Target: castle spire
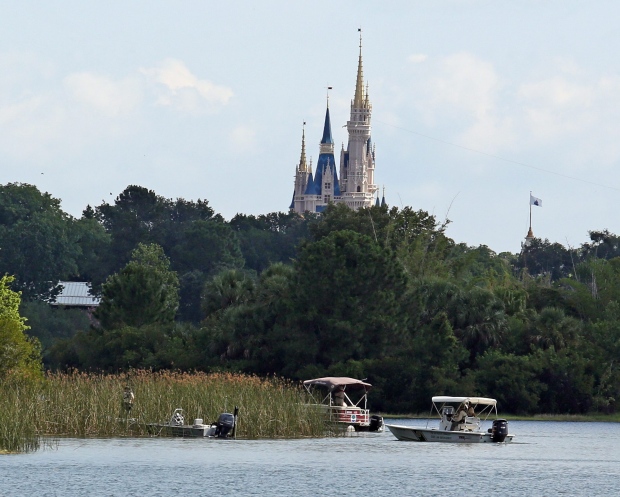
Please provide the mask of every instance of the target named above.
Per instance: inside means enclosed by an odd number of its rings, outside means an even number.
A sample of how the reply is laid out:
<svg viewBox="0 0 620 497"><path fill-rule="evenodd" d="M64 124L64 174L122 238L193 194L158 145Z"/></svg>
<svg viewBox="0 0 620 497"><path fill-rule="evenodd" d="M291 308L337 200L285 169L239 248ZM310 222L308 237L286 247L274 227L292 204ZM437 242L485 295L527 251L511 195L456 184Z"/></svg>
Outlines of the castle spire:
<svg viewBox="0 0 620 497"><path fill-rule="evenodd" d="M354 99L354 107L359 108L363 106L365 98L364 93L363 76L362 53L362 39L361 28L359 28L360 38L358 66L356 84L355 94Z"/></svg>
<svg viewBox="0 0 620 497"><path fill-rule="evenodd" d="M333 142L331 128L331 123L329 109L329 100L327 100L327 106L325 118L323 136L320 144L329 144L333 146Z"/></svg>
<svg viewBox="0 0 620 497"><path fill-rule="evenodd" d="M306 123L304 120L302 130L302 143L300 160L299 165L299 170L305 172L307 172L306 156L305 143L305 127Z"/></svg>

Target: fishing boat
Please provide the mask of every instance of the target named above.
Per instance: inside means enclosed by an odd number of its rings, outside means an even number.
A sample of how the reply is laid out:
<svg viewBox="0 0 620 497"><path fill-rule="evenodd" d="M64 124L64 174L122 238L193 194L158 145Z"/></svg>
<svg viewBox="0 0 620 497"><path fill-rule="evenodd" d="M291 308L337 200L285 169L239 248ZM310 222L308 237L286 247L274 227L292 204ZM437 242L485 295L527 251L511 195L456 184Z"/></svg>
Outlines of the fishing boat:
<svg viewBox="0 0 620 497"><path fill-rule="evenodd" d="M385 424L397 439L403 441L429 442L466 443L507 443L512 442L514 435L508 434L508 424L506 420L497 418L497 403L495 399L479 397L461 397L437 396L432 398L431 414L439 416L439 427L430 427L431 420L428 420L425 427ZM486 430L483 429L483 424L488 421L490 417L496 417L492 421L491 427Z"/></svg>
<svg viewBox="0 0 620 497"><path fill-rule="evenodd" d="M367 397L372 385L364 381L346 377L325 377L303 381L303 384L318 408L322 409L327 413L329 421L351 428L356 431L383 432L383 417L376 415L371 416L367 404Z"/></svg>
<svg viewBox="0 0 620 497"><path fill-rule="evenodd" d="M147 424L147 430L153 435L173 436L174 437L188 437L235 438L235 434L238 414L238 409L236 406L233 414L225 413L220 414L217 421L209 424L204 424L203 419L195 418L193 424L185 424L183 409L179 408L175 409L170 419L163 423L153 423Z"/></svg>

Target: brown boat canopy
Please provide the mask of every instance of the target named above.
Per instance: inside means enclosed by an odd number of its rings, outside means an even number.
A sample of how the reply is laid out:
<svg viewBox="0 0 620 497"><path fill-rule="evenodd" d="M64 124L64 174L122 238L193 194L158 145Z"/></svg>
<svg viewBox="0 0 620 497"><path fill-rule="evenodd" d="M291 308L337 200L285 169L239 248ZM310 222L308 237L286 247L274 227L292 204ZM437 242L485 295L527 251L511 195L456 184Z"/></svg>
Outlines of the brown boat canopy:
<svg viewBox="0 0 620 497"><path fill-rule="evenodd" d="M353 390L358 389L364 389L367 393L372 387L372 385L363 381L347 377L325 377L321 378L306 380L302 383L307 387L312 386L326 387L330 392L340 386Z"/></svg>

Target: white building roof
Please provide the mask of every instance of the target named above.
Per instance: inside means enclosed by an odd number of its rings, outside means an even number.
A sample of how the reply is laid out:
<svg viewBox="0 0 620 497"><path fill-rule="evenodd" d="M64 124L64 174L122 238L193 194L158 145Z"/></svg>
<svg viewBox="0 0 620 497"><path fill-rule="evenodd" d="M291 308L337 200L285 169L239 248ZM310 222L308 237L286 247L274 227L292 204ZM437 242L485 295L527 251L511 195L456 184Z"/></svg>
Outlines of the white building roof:
<svg viewBox="0 0 620 497"><path fill-rule="evenodd" d="M99 306L100 298L94 296L89 293L90 289L90 283L86 282L70 282L60 281L58 285L62 285L61 291L56 298L56 301L51 304L54 305L73 306L90 307Z"/></svg>

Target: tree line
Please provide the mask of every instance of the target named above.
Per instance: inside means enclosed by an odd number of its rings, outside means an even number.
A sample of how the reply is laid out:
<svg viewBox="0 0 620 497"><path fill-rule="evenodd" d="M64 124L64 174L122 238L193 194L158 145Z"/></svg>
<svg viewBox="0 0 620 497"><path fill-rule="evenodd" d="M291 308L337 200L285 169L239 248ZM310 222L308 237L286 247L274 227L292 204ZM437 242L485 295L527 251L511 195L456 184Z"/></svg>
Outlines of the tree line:
<svg viewBox="0 0 620 497"><path fill-rule="evenodd" d="M136 368L242 372L263 375L280 375L296 380L327 375L367 378L373 385L373 408L389 412L424 412L432 395L479 395L497 398L503 411L517 413L560 413L615 412L620 392L620 238L607 231L591 231L589 241L574 249L536 238L518 254L494 252L486 246L470 247L446 236L447 225L425 211L383 206L353 211L342 205L330 205L322 215L278 213L255 216L238 214L228 222L203 200L166 199L143 187L129 185L112 203L86 207L78 220L61 211L60 201L29 184L0 185L0 274L6 274L13 292L21 292L20 314L29 347L22 355L30 368L41 343L44 367L115 372ZM102 300L94 313L51 307L60 280L89 281ZM7 350L10 339L0 333L0 346Z"/></svg>

